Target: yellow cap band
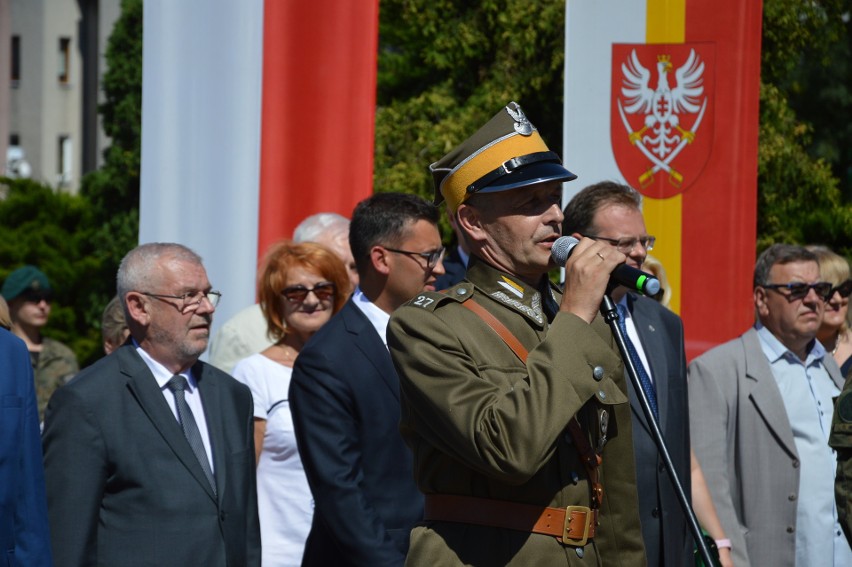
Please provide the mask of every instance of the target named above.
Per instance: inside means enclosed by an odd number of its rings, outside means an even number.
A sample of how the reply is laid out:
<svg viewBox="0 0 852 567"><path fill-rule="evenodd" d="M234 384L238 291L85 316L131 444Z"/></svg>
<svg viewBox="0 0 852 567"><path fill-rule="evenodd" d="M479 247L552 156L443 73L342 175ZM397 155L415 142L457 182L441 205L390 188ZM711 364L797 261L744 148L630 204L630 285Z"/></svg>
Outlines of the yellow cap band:
<svg viewBox="0 0 852 567"><path fill-rule="evenodd" d="M469 195L467 188L482 177L500 167L508 160L533 153L549 151L537 130L533 130L532 134L527 136L515 133L493 144L487 146L471 156L445 177L441 184L441 192L450 210L454 212L462 202L466 200Z"/></svg>

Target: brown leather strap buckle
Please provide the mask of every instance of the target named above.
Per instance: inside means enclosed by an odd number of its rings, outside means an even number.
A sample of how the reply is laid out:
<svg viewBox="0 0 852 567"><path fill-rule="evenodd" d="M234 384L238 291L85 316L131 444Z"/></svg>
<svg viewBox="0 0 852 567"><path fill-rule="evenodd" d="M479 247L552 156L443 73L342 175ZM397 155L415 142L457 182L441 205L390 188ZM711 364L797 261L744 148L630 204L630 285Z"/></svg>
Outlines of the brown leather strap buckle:
<svg viewBox="0 0 852 567"><path fill-rule="evenodd" d="M560 541L564 544L579 547L585 546L590 538L590 534L594 534L596 523L597 525L597 511L583 506L568 506L565 510L565 519L564 523L563 534Z"/></svg>

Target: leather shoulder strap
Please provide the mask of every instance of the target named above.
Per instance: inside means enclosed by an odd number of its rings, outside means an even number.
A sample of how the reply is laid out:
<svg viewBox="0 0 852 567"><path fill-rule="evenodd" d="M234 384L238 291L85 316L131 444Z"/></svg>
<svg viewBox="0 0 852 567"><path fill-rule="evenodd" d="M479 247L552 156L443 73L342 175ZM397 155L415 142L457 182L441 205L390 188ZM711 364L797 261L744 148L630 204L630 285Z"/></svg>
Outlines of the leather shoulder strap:
<svg viewBox="0 0 852 567"><path fill-rule="evenodd" d="M483 307L471 299L462 304L477 315L505 342L521 361L525 364L528 356L528 352L525 348L509 329L501 322Z"/></svg>

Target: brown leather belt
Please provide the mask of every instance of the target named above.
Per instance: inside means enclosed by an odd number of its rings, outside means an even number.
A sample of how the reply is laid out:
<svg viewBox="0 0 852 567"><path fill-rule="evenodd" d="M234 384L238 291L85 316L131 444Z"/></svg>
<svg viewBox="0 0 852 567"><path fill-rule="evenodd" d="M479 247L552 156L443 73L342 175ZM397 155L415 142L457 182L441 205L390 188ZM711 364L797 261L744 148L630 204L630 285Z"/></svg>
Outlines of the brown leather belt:
<svg viewBox="0 0 852 567"><path fill-rule="evenodd" d="M458 522L542 534L555 537L562 543L573 546L583 546L595 536L598 515L596 510L581 506L570 506L566 508L552 508L514 502L448 494L426 494L424 520Z"/></svg>

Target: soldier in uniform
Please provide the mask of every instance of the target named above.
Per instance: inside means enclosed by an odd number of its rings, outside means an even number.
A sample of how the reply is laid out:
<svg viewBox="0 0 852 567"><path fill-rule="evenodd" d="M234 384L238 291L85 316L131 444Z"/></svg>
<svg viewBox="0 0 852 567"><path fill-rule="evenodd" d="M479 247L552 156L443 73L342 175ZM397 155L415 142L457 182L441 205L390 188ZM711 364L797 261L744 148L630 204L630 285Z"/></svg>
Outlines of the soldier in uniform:
<svg viewBox="0 0 852 567"><path fill-rule="evenodd" d="M423 292L392 315L387 342L400 377L401 431L414 456L415 479L426 496L424 520L412 530L407 565L609 565L638 566L645 564L637 501L630 412L621 362L608 329L597 313L612 270L626 257L606 243L583 238L566 264L566 294L548 281L553 243L562 234L561 182L576 178L549 149L516 103L510 103L472 136L432 166L438 201L445 200L472 252L465 280L443 292Z"/></svg>
<svg viewBox="0 0 852 567"><path fill-rule="evenodd" d="M837 459L837 467L835 479L835 498L837 510L838 520L851 547L852 545L852 381L848 376L845 385L836 403L829 441L829 445L836 451Z"/></svg>
<svg viewBox="0 0 852 567"><path fill-rule="evenodd" d="M11 331L24 341L30 354L33 369L40 421L44 420L44 411L51 396L58 387L68 382L80 369L74 352L63 343L42 335L42 328L47 324L51 309L52 291L48 278L41 270L31 265L26 265L12 272L5 281L0 292L8 303L11 321Z"/></svg>

